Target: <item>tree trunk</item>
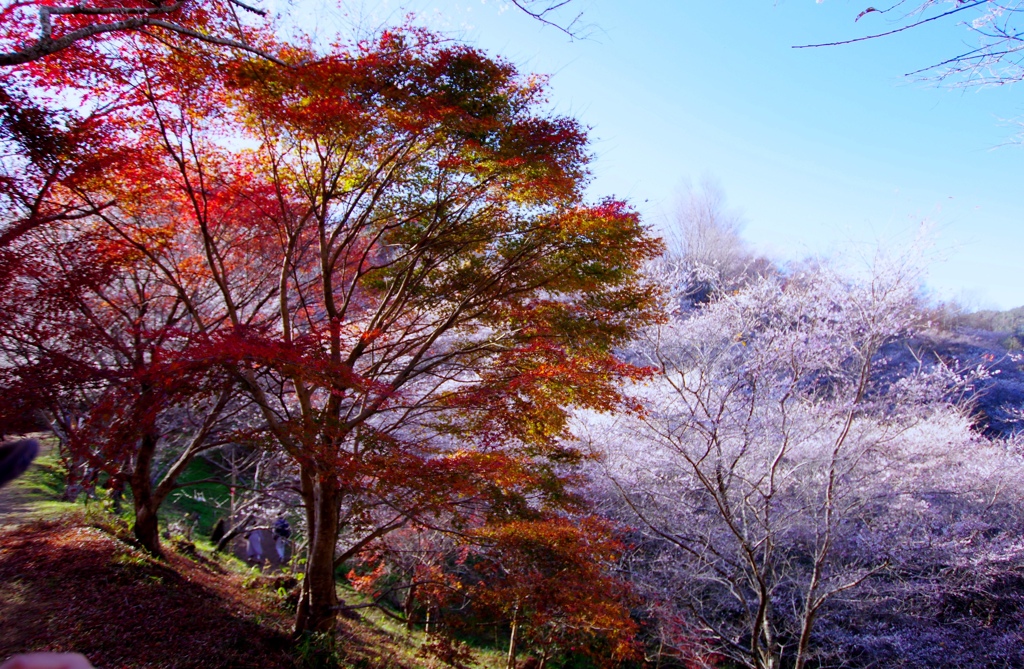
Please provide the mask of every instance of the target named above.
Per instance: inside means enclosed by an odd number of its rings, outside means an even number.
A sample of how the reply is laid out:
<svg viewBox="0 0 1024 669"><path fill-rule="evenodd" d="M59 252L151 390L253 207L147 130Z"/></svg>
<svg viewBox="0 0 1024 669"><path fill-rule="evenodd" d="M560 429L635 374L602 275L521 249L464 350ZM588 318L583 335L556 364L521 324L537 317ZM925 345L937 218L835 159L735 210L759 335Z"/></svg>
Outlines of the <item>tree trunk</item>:
<svg viewBox="0 0 1024 669"><path fill-rule="evenodd" d="M403 604L403 610L406 620L406 628L410 633L414 627L414 620L415 598L416 584L411 584L408 589Z"/></svg>
<svg viewBox="0 0 1024 669"><path fill-rule="evenodd" d="M318 473L309 477L312 483L312 506L307 499L307 517L312 514L309 524L312 532L309 539L308 558L301 599L296 615L295 630L296 635L306 632L331 632L336 622L338 601L334 573L334 560L339 528L340 487L335 477L329 474Z"/></svg>
<svg viewBox="0 0 1024 669"><path fill-rule="evenodd" d="M517 604L514 610L513 617L511 624L509 649L507 657L506 669L515 669L516 661L516 647L518 640L518 618L519 608Z"/></svg>
<svg viewBox="0 0 1024 669"><path fill-rule="evenodd" d="M146 434L142 438L134 469L129 480L133 496L135 519L133 533L145 550L157 557L163 557L159 536L158 511L158 501L154 499L150 473L152 460L156 449L156 438L151 434Z"/></svg>
<svg viewBox="0 0 1024 669"><path fill-rule="evenodd" d="M135 508L135 520L133 531L136 538L145 550L157 557L163 557L162 549L160 545L158 518L156 510L136 503Z"/></svg>
<svg viewBox="0 0 1024 669"><path fill-rule="evenodd" d="M239 523L233 526L224 533L217 541L215 548L216 553L225 551L232 540L244 531L255 514L250 513Z"/></svg>
<svg viewBox="0 0 1024 669"><path fill-rule="evenodd" d="M305 511L307 535L306 558L307 572L312 550L312 542L315 532L315 504L314 487L309 469L301 463L299 469L300 491ZM300 584L300 595L296 611L295 634L300 634L309 616L309 581L305 577Z"/></svg>
<svg viewBox="0 0 1024 669"><path fill-rule="evenodd" d="M203 443L231 396L228 387L222 391L216 406L208 413L200 430L193 437L190 443L174 462L158 484L153 483L153 463L160 436L151 421L144 430L129 481L134 499L135 519L134 534L144 548L153 555L163 557L159 536L158 511L162 503L175 488L177 480L200 450ZM143 386L141 406L154 408L158 404L153 400L150 388Z"/></svg>
<svg viewBox="0 0 1024 669"><path fill-rule="evenodd" d="M803 669L806 663L808 653L810 644L811 633L815 615L815 611L809 611L805 613L798 645L796 659L794 665L794 669Z"/></svg>

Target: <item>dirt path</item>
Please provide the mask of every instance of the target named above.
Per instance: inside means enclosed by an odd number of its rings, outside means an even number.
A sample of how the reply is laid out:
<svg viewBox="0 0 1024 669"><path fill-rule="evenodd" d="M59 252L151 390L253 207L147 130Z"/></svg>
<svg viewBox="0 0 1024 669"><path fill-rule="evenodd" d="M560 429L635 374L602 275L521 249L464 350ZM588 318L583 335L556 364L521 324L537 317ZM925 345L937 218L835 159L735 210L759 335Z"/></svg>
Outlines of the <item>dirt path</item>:
<svg viewBox="0 0 1024 669"><path fill-rule="evenodd" d="M17 486L16 482L0 489L0 528L19 524L28 518L31 500L21 486Z"/></svg>
<svg viewBox="0 0 1024 669"><path fill-rule="evenodd" d="M51 461L54 455L54 442L47 434L37 433L27 435L40 441L40 453L36 460L22 476L0 489L0 530L30 521L55 515L53 507L58 498L40 482L47 470L52 467Z"/></svg>

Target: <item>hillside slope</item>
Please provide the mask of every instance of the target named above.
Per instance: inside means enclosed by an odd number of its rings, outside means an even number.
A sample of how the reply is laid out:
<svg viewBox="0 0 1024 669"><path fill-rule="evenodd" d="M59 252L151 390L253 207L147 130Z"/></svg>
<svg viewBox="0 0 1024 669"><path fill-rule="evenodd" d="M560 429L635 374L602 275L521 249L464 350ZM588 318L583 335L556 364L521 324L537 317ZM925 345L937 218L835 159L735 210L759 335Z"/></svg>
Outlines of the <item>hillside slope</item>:
<svg viewBox="0 0 1024 669"><path fill-rule="evenodd" d="M918 369L933 370L940 365L968 379L966 386L954 394L954 399L963 402L966 409L973 414L977 428L990 437L1008 438L1024 428L1022 421L1024 406L1024 351L1007 348L1007 333L967 328L961 328L951 331L926 331L911 338L890 343L878 353L882 378L893 381Z"/></svg>
<svg viewBox="0 0 1024 669"><path fill-rule="evenodd" d="M5 630L0 641L0 657L32 650L73 651L83 653L98 667L150 668L249 667L283 668L294 666L288 651L287 619L264 598L242 588L242 578L207 560L194 561L173 553L165 564L156 561L114 536L107 527L73 516L64 519L23 524L0 535L0 629Z"/></svg>

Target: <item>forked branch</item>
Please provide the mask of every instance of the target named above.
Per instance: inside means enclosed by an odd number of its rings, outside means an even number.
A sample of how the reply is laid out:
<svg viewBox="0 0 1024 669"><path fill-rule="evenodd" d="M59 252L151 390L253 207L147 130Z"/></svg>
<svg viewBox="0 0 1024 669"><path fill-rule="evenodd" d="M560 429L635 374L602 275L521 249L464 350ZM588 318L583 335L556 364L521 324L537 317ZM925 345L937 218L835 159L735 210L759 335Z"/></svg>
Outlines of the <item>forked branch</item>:
<svg viewBox="0 0 1024 669"><path fill-rule="evenodd" d="M513 5L532 18L557 29L574 39L581 37L580 22L582 12L578 13L572 20L565 24L558 22L549 17L556 11L570 4L574 0L556 0L548 3L541 9L533 9L534 0L511 0Z"/></svg>
<svg viewBox="0 0 1024 669"><path fill-rule="evenodd" d="M240 50L281 65L288 65L272 54L239 40L202 32L165 18L181 10L183 5L180 1L172 4L149 7L88 7L77 5L60 7L46 5L39 7L39 35L36 41L18 49L0 54L0 67L25 64L65 50L78 42L105 34L138 31L148 28L158 28L205 43ZM99 17L104 16L125 17L115 21L94 23L56 38L53 38L52 15ZM263 16L267 12L236 0L228 1L249 12Z"/></svg>

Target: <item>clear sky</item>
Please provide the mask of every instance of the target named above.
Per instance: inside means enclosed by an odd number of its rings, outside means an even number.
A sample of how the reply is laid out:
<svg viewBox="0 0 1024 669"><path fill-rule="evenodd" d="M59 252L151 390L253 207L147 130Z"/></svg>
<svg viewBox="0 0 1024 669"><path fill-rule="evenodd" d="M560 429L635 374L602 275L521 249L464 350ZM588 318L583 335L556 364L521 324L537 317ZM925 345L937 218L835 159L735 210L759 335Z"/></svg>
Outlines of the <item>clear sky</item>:
<svg viewBox="0 0 1024 669"><path fill-rule="evenodd" d="M854 24L853 19L869 3L856 0L718 0L575 0L571 7L590 28L590 39L573 41L497 0L381 0L347 5L348 18L326 9L317 18L325 28L337 21L360 21L365 28L415 12L417 21L514 61L522 70L551 76L550 102L557 112L574 115L591 128L595 158L592 194L626 197L654 225L665 219L685 181L712 177L747 221L744 234L756 249L780 260L845 250L852 244L908 245L923 222L932 226L937 258L928 283L937 296L959 298L973 307L1008 308L1024 304L1024 147L1012 143L1021 128L1014 120L1024 116L1024 85L957 91L902 75L959 53L970 38L965 28L937 23L887 38L843 47L796 50L791 45L847 38L894 27L875 13Z"/></svg>

